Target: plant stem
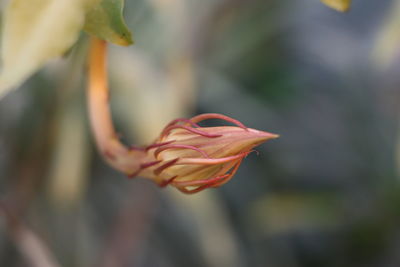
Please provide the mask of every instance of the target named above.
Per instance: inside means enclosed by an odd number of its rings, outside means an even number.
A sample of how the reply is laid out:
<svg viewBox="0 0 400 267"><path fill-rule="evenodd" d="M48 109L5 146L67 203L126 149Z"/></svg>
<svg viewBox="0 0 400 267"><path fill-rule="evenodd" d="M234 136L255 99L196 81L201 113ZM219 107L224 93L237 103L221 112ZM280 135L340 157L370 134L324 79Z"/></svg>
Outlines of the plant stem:
<svg viewBox="0 0 400 267"><path fill-rule="evenodd" d="M127 174L135 173L140 167L140 160L146 156L146 152L139 150L134 150L130 149L121 143L113 125L109 104L109 94L107 72L107 44L105 41L92 37L90 46L89 57L88 99L89 114L92 130L94 134L97 146L103 156L114 168Z"/></svg>
<svg viewBox="0 0 400 267"><path fill-rule="evenodd" d="M113 126L108 103L109 103L109 97L108 80L106 70L107 45L105 41L94 38L92 38L91 42L89 60L89 78L88 93L90 117L97 144L101 150L105 149L109 140L115 138L115 130Z"/></svg>

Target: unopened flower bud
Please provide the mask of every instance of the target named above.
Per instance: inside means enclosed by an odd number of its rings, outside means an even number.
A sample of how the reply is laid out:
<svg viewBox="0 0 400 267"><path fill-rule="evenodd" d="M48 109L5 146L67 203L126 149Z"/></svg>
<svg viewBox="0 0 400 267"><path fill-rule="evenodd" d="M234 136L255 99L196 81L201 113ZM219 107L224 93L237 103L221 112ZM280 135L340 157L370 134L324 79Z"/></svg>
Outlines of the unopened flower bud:
<svg viewBox="0 0 400 267"><path fill-rule="evenodd" d="M217 114L204 114L188 119L178 119L173 121L165 127L159 138L151 145L145 148L147 152L146 161L141 164L141 169L137 171L134 175L138 175L152 179L160 186L172 185L184 193L195 193L207 188L220 186L230 180L236 172L242 161L252 150L256 146L270 139L276 138L279 136L270 133L248 128L238 121L223 115ZM207 119L221 119L235 124L237 126L205 127L201 127L197 123Z"/></svg>

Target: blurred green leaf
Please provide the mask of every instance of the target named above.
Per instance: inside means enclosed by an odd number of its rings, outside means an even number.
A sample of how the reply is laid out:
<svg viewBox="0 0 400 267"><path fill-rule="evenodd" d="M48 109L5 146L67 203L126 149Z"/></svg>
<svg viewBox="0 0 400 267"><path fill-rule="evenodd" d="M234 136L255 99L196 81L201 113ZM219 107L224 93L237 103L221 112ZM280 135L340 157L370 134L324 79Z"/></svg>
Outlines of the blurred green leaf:
<svg viewBox="0 0 400 267"><path fill-rule="evenodd" d="M124 0L100 0L100 2L91 8L87 14L84 29L88 33L94 35L99 38L118 45L127 46L133 44L131 33L126 25L122 15L123 11L124 4Z"/></svg>
<svg viewBox="0 0 400 267"><path fill-rule="evenodd" d="M321 0L321 2L330 7L338 11L342 12L346 12L350 8L351 0Z"/></svg>

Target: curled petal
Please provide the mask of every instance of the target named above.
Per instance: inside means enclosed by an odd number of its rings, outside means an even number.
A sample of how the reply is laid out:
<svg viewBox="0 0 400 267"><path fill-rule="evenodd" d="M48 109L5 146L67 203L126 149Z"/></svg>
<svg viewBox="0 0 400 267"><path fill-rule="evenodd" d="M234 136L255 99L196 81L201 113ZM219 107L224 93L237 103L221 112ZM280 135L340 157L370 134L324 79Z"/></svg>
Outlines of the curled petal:
<svg viewBox="0 0 400 267"><path fill-rule="evenodd" d="M187 187L189 186L182 186L184 187L178 186L176 186L177 189L186 194L193 194L199 192L203 190L211 187L215 187L215 184L218 184L220 181L221 180L225 179L227 177L224 175L220 176L215 177L215 181L214 179L210 182L202 185L198 187L193 189L188 189Z"/></svg>
<svg viewBox="0 0 400 267"><path fill-rule="evenodd" d="M192 133L193 133L206 137L213 138L220 137L223 135L217 134L210 134L204 131L202 131L192 127L183 125L173 125L165 128L162 133L161 136L165 136L169 134L171 130L176 129L184 129Z"/></svg>
<svg viewBox="0 0 400 267"><path fill-rule="evenodd" d="M177 177L177 175L176 175L171 178L167 180L163 181L158 184L160 187L165 187L173 182Z"/></svg>
<svg viewBox="0 0 400 267"><path fill-rule="evenodd" d="M184 122L184 124L187 124L192 126L193 127L200 127L199 125L195 123L188 119L184 118L180 118L176 119L170 122L165 128L166 128L170 126L178 124L180 122Z"/></svg>
<svg viewBox="0 0 400 267"><path fill-rule="evenodd" d="M145 169L151 167L160 163L162 161L158 160L156 161L140 164L140 168L136 171L133 173L128 175L129 178L132 178L138 175L139 175L140 172Z"/></svg>
<svg viewBox="0 0 400 267"><path fill-rule="evenodd" d="M155 175L159 175L162 171L169 167L173 166L178 160L178 158L175 159L170 161L155 169L154 172Z"/></svg>
<svg viewBox="0 0 400 267"><path fill-rule="evenodd" d="M150 145L145 148L146 151L150 150L154 148L156 148L170 144L174 142L175 142L175 140L171 140L171 141L161 143L157 143Z"/></svg>
<svg viewBox="0 0 400 267"><path fill-rule="evenodd" d="M206 185L200 186L196 188L192 189L188 189L184 187L176 187L178 190L186 194L193 194L198 192L203 191L203 190L208 188L212 186L207 184Z"/></svg>
<svg viewBox="0 0 400 267"><path fill-rule="evenodd" d="M140 166L142 170L143 169L148 168L158 164L162 161L161 160L157 160L157 161L150 162L141 164Z"/></svg>
<svg viewBox="0 0 400 267"><path fill-rule="evenodd" d="M217 187L226 183L227 182L234 176L238 169L240 165L242 160L237 161L232 167L232 164L229 164L223 168L220 172L220 173L224 173L232 169L232 171L231 172L208 179L204 179L191 181L177 181L173 183L175 186L184 187L209 184L208 185L208 187Z"/></svg>
<svg viewBox="0 0 400 267"><path fill-rule="evenodd" d="M238 126L239 127L247 130L247 127L239 121L230 117L221 114L211 113L205 113L207 114L202 114L194 117L190 119L191 122L196 123L209 119L219 119L227 121L232 123Z"/></svg>
<svg viewBox="0 0 400 267"><path fill-rule="evenodd" d="M241 163L242 159L233 164L229 164L224 167L219 173L224 173L230 170L232 170L228 173L211 178L207 179L203 179L190 181L173 181L171 184L173 185L182 192L186 194L193 194L201 191L207 188L218 187L228 182L236 173ZM186 187L192 187L194 186L199 186L193 189L189 189Z"/></svg>
<svg viewBox="0 0 400 267"><path fill-rule="evenodd" d="M242 160L243 159L239 160L233 168L233 169L230 173L226 178L222 180L217 183L213 184L212 187L218 187L226 183L230 180L232 179L232 178L236 173L242 161Z"/></svg>
<svg viewBox="0 0 400 267"><path fill-rule="evenodd" d="M207 179L194 180L190 181L174 181L173 184L175 186L185 187L192 186L196 186L213 183L218 182L222 179L224 179L230 175L231 174L225 174L223 175L222 175Z"/></svg>

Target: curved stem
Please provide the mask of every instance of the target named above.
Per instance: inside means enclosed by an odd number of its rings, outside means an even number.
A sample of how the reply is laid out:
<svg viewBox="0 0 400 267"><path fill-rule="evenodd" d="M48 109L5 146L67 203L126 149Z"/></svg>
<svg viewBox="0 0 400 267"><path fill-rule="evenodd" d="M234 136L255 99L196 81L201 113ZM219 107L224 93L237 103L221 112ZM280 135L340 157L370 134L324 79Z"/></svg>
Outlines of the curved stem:
<svg viewBox="0 0 400 267"><path fill-rule="evenodd" d="M89 81L88 88L89 112L92 129L96 139L97 145L101 148L107 147L107 144L110 139L116 139L115 129L114 129L110 113L109 102L109 94L107 72L106 67L107 45L105 41L96 38L92 38L90 47L89 62Z"/></svg>
<svg viewBox="0 0 400 267"><path fill-rule="evenodd" d="M136 172L140 166L140 159L146 156L143 151L133 151L120 142L117 134L113 125L109 104L109 93L107 73L107 43L104 41L92 36L90 45L89 58L88 99L89 114L92 130L95 136L96 143L98 148L106 160L115 168L127 174Z"/></svg>

